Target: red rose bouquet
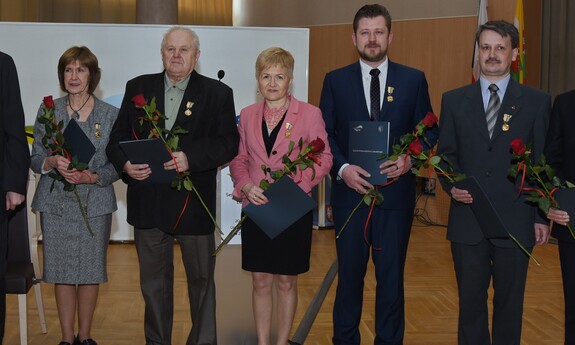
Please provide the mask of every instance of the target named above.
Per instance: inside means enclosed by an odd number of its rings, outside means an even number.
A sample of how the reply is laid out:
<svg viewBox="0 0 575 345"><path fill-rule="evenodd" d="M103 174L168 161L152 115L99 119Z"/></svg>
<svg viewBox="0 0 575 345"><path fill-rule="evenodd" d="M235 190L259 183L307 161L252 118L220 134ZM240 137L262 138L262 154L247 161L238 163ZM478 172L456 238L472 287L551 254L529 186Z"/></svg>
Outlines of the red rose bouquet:
<svg viewBox="0 0 575 345"><path fill-rule="evenodd" d="M42 108L44 114L38 117L38 123L44 125L45 133L41 140L42 144L47 150L48 156L60 155L71 161L67 170L74 170L83 171L89 167L85 162L80 162L77 156L71 156L70 149L65 141L63 131L63 121L56 122L54 111L54 102L52 96L47 96L43 98ZM83 204L81 200L75 184L69 182L57 171L53 170L47 174L52 180L50 191L52 191L57 181L63 184L63 191L74 192L82 217L91 236L93 236L93 232L89 223L87 213L87 207Z"/></svg>
<svg viewBox="0 0 575 345"><path fill-rule="evenodd" d="M554 208L561 209L554 195L557 190L564 188L575 188L574 184L568 181L563 181L556 176L553 169L546 162L545 156L541 155L538 162L535 165L531 160L531 147L527 145L520 139L515 139L511 141L512 165L507 173L514 179L520 178L519 194L524 191L527 192L526 201L536 204L540 210L547 214L550 208ZM575 234L569 223L567 227L574 239ZM525 186L526 181L530 183L530 186Z"/></svg>
<svg viewBox="0 0 575 345"><path fill-rule="evenodd" d="M287 175L295 179L299 171L300 175L303 170L308 169L312 169L312 180L315 176L315 164L321 166L320 154L325 150L325 143L321 138L317 137L303 149L303 137L298 142L299 154L292 160L290 157L296 144L291 140L288 147L288 152L282 158L284 165L282 169L269 172L270 176L274 182ZM243 222L247 216L245 214L218 246L213 255L217 255L221 250L239 231ZM264 177L259 184L260 188L267 190L272 184ZM266 176L268 173L268 167L264 165L260 166Z"/></svg>
<svg viewBox="0 0 575 345"><path fill-rule="evenodd" d="M189 199L190 193L194 192L220 234L222 234L220 227L206 205L198 191L191 180L189 171L184 172L180 172L177 167L177 163L173 153L180 150L179 145L179 135L183 135L188 133L188 131L178 126L176 126L169 130L158 126L158 121L168 119L156 108L156 99L154 96L149 104L143 94L137 94L131 99L135 107L144 111L144 116L139 118L140 125L147 124L150 126L150 132L147 138L156 138L162 140L165 146L167 151L172 158L176 166L177 177L172 181L171 186L179 191L183 188L188 192L186 199L177 221L173 228L175 231L181 218L186 210ZM193 103L189 101L188 111ZM133 136L138 139L134 130Z"/></svg>

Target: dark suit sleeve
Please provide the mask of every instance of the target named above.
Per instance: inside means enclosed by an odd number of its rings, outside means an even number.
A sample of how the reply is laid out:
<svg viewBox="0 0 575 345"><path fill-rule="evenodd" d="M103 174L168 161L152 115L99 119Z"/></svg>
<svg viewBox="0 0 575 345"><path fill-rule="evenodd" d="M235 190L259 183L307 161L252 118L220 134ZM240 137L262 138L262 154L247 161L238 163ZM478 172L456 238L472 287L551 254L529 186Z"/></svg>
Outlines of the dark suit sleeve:
<svg viewBox="0 0 575 345"><path fill-rule="evenodd" d="M551 165L556 171L557 175L561 177L564 176L562 169L563 151L564 146L561 131L562 124L561 117L561 96L557 96L554 103L549 128L547 135L546 141L545 154L547 163Z"/></svg>
<svg viewBox="0 0 575 345"><path fill-rule="evenodd" d="M16 68L13 59L3 53L0 57L0 80L1 84L0 89L0 95L1 101L0 114L1 126L2 132L0 136L2 151L2 175L1 177L2 189L5 193L9 191L25 195L28 176L28 171L30 164L30 156L24 128L25 124L25 120Z"/></svg>
<svg viewBox="0 0 575 345"><path fill-rule="evenodd" d="M454 120L454 115L450 107L450 99L444 94L442 97L441 108L441 112L439 132L439 139L437 151L437 154L441 156L445 156L452 165L453 170L456 172L460 172L457 154L458 150L456 126ZM453 186L448 182L444 176L438 176L443 189L451 196L450 192Z"/></svg>
<svg viewBox="0 0 575 345"><path fill-rule="evenodd" d="M337 182L337 175L341 166L348 162L336 141L336 116L334 110L334 96L331 87L331 79L329 74L327 74L324 79L320 101L320 107L324 120L328 137L329 144L333 157L333 165L331 171L332 180Z"/></svg>
<svg viewBox="0 0 575 345"><path fill-rule="evenodd" d="M210 104L208 110L210 119L205 122L207 126L198 130L206 131L211 135L200 135L194 136L193 132L188 134L191 138L190 145L186 145L182 144L182 149L187 155L190 172L201 172L215 169L231 161L237 155L239 144L239 135L236 123L235 109L232 89L222 84L215 84L212 91L213 100Z"/></svg>

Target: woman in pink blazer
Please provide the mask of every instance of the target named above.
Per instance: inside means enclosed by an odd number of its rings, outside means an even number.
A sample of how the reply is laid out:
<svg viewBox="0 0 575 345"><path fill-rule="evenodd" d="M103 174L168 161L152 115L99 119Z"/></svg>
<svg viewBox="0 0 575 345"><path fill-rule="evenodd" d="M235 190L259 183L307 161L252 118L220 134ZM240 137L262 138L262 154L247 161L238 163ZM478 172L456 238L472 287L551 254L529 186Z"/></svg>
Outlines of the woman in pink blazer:
<svg viewBox="0 0 575 345"><path fill-rule="evenodd" d="M268 201L258 183L264 178L273 181L262 169L263 164L271 171L283 169L282 156L287 153L290 141L296 142L296 147L290 156L293 160L298 153L297 143L302 137L304 149L312 141L319 137L327 145L319 157L321 164L314 164L315 174L312 179L312 169L306 169L296 173L298 185L307 193L326 176L332 165L332 156L329 146L324 122L319 108L295 99L289 92L293 76L294 59L290 53L280 48L269 48L260 53L256 62L256 76L259 91L265 100L244 108L241 112L239 125L240 139L239 153L232 161L230 167L231 175L234 182L234 197L242 200L244 206L248 204L261 205ZM270 344L270 334L272 315L272 289L276 280L278 333L277 344L287 345L297 304L297 275L309 271L309 265L313 216L311 211L272 240L248 217L242 224L242 269L252 272L253 290L252 297L258 344Z"/></svg>

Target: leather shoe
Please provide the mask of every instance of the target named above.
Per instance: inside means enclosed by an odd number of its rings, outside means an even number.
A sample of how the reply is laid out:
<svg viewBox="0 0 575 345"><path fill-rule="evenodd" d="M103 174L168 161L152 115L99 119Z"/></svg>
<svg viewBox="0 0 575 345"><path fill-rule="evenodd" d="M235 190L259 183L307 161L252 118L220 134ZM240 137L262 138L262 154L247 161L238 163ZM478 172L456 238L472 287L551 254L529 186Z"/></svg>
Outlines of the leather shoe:
<svg viewBox="0 0 575 345"><path fill-rule="evenodd" d="M79 339L79 338L78 334L74 339L74 343L73 341L72 345L80 345L81 343Z"/></svg>
<svg viewBox="0 0 575 345"><path fill-rule="evenodd" d="M97 342L95 341L91 338L88 338L84 340L79 343L81 345L97 345Z"/></svg>

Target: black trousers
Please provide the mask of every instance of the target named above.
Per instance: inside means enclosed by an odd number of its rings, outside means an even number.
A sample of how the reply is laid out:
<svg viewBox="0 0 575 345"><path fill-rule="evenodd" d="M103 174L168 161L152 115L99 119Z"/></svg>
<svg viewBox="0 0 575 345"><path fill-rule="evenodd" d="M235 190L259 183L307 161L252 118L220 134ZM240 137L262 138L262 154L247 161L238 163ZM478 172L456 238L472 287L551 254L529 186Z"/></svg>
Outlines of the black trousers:
<svg viewBox="0 0 575 345"><path fill-rule="evenodd" d="M6 269L7 247L8 236L7 235L7 220L3 218L0 222L0 345L2 344L4 333L5 328L6 308L6 283L5 279Z"/></svg>
<svg viewBox="0 0 575 345"><path fill-rule="evenodd" d="M559 240L559 250L562 274L564 294L565 304L565 345L575 345L575 242L572 242Z"/></svg>

